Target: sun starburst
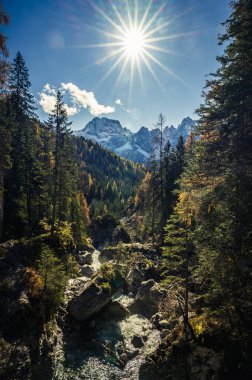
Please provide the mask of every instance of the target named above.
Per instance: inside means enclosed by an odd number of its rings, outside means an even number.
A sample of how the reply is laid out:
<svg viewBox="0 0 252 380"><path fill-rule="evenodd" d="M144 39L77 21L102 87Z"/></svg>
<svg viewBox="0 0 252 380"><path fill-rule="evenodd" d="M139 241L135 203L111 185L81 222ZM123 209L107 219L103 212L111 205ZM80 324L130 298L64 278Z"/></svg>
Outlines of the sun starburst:
<svg viewBox="0 0 252 380"><path fill-rule="evenodd" d="M137 0L134 1L134 6L130 8L129 0L125 0L126 4L126 12L120 12L118 5L116 6L113 0L109 0L110 5L113 12L113 16L106 12L92 0L87 0L110 26L112 30L95 28L109 40L107 42L90 45L86 45L86 47L105 48L113 49L99 61L99 64L108 60L114 60L112 65L102 78L99 84L103 83L121 64L121 68L113 90L117 87L125 72L128 67L130 68L130 89L134 80L134 74L136 70L143 85L143 79L142 66L145 66L158 85L163 89L163 87L159 80L155 71L154 66L158 67L171 76L182 82L178 76L157 57L155 53L176 54L172 51L158 44L186 35L184 33L176 34L164 35L165 28L170 24L171 20L165 20L161 15L167 2L165 1L158 9L152 10L154 4L153 0L148 1L140 17L140 11Z"/></svg>

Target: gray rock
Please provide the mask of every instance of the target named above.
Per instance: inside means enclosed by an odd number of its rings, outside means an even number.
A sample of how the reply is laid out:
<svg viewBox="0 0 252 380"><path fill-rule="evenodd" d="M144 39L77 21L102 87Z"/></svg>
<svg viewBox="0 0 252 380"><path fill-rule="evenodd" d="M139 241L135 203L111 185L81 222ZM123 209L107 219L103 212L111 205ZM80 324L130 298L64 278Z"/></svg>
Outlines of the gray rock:
<svg viewBox="0 0 252 380"><path fill-rule="evenodd" d="M167 294L166 290L162 289L159 284L158 284L152 279L150 279L150 280L142 282L138 290L138 292L136 296L136 302L143 304L146 304L149 309L152 310L153 313L158 312L160 303L165 297Z"/></svg>
<svg viewBox="0 0 252 380"><path fill-rule="evenodd" d="M128 290L132 295L137 293L139 287L144 280L145 278L144 273L137 268L133 268L128 274L127 278L126 279Z"/></svg>
<svg viewBox="0 0 252 380"><path fill-rule="evenodd" d="M83 252L79 253L78 257L78 261L80 265L90 265L92 262L92 253L90 252L84 252L82 253Z"/></svg>
<svg viewBox="0 0 252 380"><path fill-rule="evenodd" d="M107 286L103 286L103 280L101 276L98 276L91 281L90 281L82 288L79 291L69 302L68 306L69 314L79 321L83 321L87 319L92 315L96 313L109 303L114 292Z"/></svg>
<svg viewBox="0 0 252 380"><path fill-rule="evenodd" d="M92 277L93 273L94 275L94 271L89 265L85 265L81 267L81 271L80 272L82 276L88 277Z"/></svg>
<svg viewBox="0 0 252 380"><path fill-rule="evenodd" d="M124 364L127 363L128 359L128 357L126 353L122 353L124 354L120 355L120 359Z"/></svg>
<svg viewBox="0 0 252 380"><path fill-rule="evenodd" d="M142 282L138 290L138 292L136 296L136 300L139 301L143 302L148 301L146 302L150 301L150 296L151 288L155 286L156 284L156 282L152 279L150 279L150 280Z"/></svg>

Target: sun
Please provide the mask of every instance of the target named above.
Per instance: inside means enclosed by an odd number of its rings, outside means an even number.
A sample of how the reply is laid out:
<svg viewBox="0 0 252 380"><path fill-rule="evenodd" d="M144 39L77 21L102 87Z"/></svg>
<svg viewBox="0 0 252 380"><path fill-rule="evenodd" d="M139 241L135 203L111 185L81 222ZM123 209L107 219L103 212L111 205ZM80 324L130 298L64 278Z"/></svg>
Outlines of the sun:
<svg viewBox="0 0 252 380"><path fill-rule="evenodd" d="M103 48L108 49L108 54L103 55L101 59L95 63L101 64L109 60L112 62L108 70L97 85L99 85L105 81L116 68L120 68L119 74L112 90L114 92L128 67L130 70L130 79L129 84L131 90L134 79L135 71L137 71L144 91L143 66L147 69L158 85L165 91L153 67L157 66L173 77L182 82L178 76L160 60L159 54L173 54L175 53L167 48L167 41L175 38L185 36L185 33L175 34L171 34L167 33L171 21L163 10L168 2L164 0L159 8L156 7L154 0L146 0L146 6L140 8L137 0L132 1L126 0L122 2L117 1L115 6L115 1L109 0L109 7L105 10L97 5L97 2L93 0L87 0L102 17L103 21L107 24L105 28L96 28L107 41L98 44L88 45L84 47ZM166 42L165 48L159 45ZM125 4L124 6L119 4Z"/></svg>
<svg viewBox="0 0 252 380"><path fill-rule="evenodd" d="M145 39L144 35L140 29L135 28L128 30L127 33L126 32L123 43L128 56L133 59L140 56L142 52L143 53L145 45Z"/></svg>

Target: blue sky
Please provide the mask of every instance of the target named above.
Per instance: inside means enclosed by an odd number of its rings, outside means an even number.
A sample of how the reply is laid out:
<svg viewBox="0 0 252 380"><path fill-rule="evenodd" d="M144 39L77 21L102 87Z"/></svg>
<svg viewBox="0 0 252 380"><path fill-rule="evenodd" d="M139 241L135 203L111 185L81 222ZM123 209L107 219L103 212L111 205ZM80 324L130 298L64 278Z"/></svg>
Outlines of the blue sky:
<svg viewBox="0 0 252 380"><path fill-rule="evenodd" d="M217 45L217 36L222 30L220 23L225 21L230 11L227 0L153 0L143 27L158 12L157 16L149 27L149 31L154 30L154 49L146 51L154 58L147 59L154 73L153 75L139 55L142 77L142 84L136 66L131 87L130 83L131 57L125 67L122 77L117 84L117 79L126 59L121 60L112 72L101 82L121 54L116 51L120 48L114 44L123 28L113 9L109 0L95 0L92 5L91 0L4 0L3 4L11 19L11 25L4 30L7 37L11 60L19 49L23 55L30 72L33 94L47 111L50 107L56 89L63 86L70 119L73 123L73 129L80 129L95 116L106 117L120 120L123 126L135 131L143 125L152 129L159 113L163 111L168 125L176 125L186 116L196 117L194 111L201 103L201 94L207 74L217 69L216 56L222 53L223 48ZM126 4L126 0L113 0L123 21L129 25ZM150 0L138 0L138 26ZM47 115L38 102L38 115L43 120L47 120ZM136 0L129 0L130 12L133 18L136 7ZM112 46L89 47L90 45L105 44ZM157 50L157 48L171 51L169 53ZM167 69L172 71L175 76L169 75ZM109 53L115 56L104 59ZM111 20L118 26L112 25Z"/></svg>

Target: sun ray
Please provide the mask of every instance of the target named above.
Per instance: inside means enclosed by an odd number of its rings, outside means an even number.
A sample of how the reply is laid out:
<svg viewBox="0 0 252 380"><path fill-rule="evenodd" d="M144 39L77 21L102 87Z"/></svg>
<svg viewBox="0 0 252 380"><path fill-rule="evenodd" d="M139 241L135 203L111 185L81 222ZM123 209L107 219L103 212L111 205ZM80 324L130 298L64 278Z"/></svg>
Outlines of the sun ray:
<svg viewBox="0 0 252 380"><path fill-rule="evenodd" d="M145 32L145 36L146 38L160 31L166 27L170 24L170 21L167 21L159 25L155 28L146 33Z"/></svg>
<svg viewBox="0 0 252 380"><path fill-rule="evenodd" d="M90 0L86 0L105 18L112 26L113 26L122 34L124 34L125 33L122 28L111 19L100 7L93 3L94 2Z"/></svg>
<svg viewBox="0 0 252 380"><path fill-rule="evenodd" d="M145 43L144 48L149 48L147 49L153 50L164 53L168 53L168 54L177 56L181 56L182 55L169 49L164 48L154 45L150 44L146 44Z"/></svg>
<svg viewBox="0 0 252 380"><path fill-rule="evenodd" d="M153 0L150 0L148 4L142 19L140 25L139 24L139 29L142 30L144 24L148 16L151 6L153 2Z"/></svg>
<svg viewBox="0 0 252 380"><path fill-rule="evenodd" d="M149 52L146 50L144 50L144 54L145 54L154 62L165 71L170 75L179 81L180 83L184 84L186 83L171 70L166 66L164 65L156 58Z"/></svg>
<svg viewBox="0 0 252 380"><path fill-rule="evenodd" d="M98 87L106 80L120 63L125 57L126 56L126 52L122 54L116 61L103 77L98 83L97 86Z"/></svg>
<svg viewBox="0 0 252 380"><path fill-rule="evenodd" d="M97 44L81 45L72 45L73 48L91 48L108 47L115 47L124 46L124 42L123 41L121 42L115 42L101 43Z"/></svg>
<svg viewBox="0 0 252 380"><path fill-rule="evenodd" d="M98 65L105 63L108 60L115 56L120 54L120 53L124 51L124 48L121 48L121 49L113 51L105 56L99 60L94 63Z"/></svg>
<svg viewBox="0 0 252 380"><path fill-rule="evenodd" d="M130 99L131 98L133 83L134 76L135 64L135 59L132 59L131 62L130 77L129 95Z"/></svg>
<svg viewBox="0 0 252 380"><path fill-rule="evenodd" d="M126 57L125 61L124 62L120 72L117 79L112 91L112 95L113 94L118 86L123 75L126 69L126 67L128 63L129 57Z"/></svg>
<svg viewBox="0 0 252 380"><path fill-rule="evenodd" d="M128 18L129 26L128 31L129 29L131 30L133 29L133 25L132 18L130 10L129 2L128 0L124 0L126 1L127 10Z"/></svg>
<svg viewBox="0 0 252 380"><path fill-rule="evenodd" d="M135 8L135 12L134 23L134 28L137 28L138 26L138 0L135 0L135 6L134 4Z"/></svg>
<svg viewBox="0 0 252 380"><path fill-rule="evenodd" d="M153 16L147 23L143 28L142 31L144 33L147 31L152 24L157 18L164 8L165 8L166 4L165 2L164 2Z"/></svg>
<svg viewBox="0 0 252 380"><path fill-rule="evenodd" d="M147 68L154 79L162 91L165 93L165 89L159 80L156 74L152 68L150 64L144 55L145 54L141 54L141 57Z"/></svg>
<svg viewBox="0 0 252 380"><path fill-rule="evenodd" d="M160 37L147 38L145 41L148 43L149 42L158 42L167 40L171 40L187 36L192 35L198 34L201 31L188 31L190 32L183 33L179 33L171 35L164 36Z"/></svg>
<svg viewBox="0 0 252 380"><path fill-rule="evenodd" d="M112 0L109 0L112 8L113 8L114 11L118 18L118 19L121 23L121 24L123 27L126 33L128 29L126 24L123 19L115 4L114 4Z"/></svg>
<svg viewBox="0 0 252 380"><path fill-rule="evenodd" d="M140 62L138 55L136 58L136 62L139 76L141 84L142 89L144 92L144 84L142 72Z"/></svg>

